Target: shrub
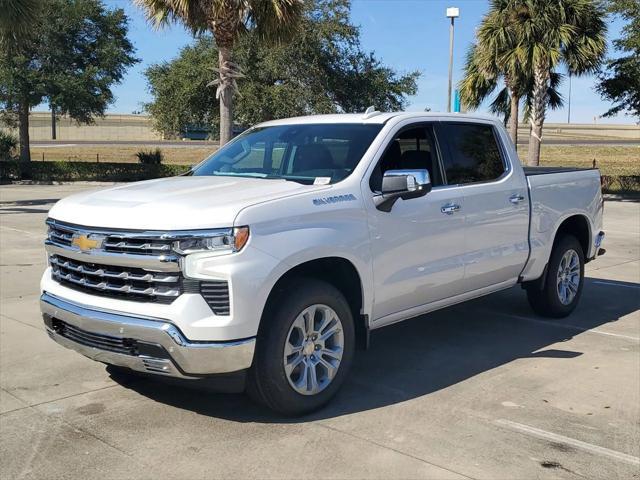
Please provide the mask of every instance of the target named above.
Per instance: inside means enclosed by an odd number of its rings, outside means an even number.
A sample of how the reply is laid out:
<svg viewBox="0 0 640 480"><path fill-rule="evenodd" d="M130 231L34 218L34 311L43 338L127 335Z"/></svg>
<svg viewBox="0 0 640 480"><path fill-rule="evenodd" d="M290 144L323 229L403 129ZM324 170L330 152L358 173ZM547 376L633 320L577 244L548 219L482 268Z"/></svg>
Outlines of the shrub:
<svg viewBox="0 0 640 480"><path fill-rule="evenodd" d="M640 175L630 175L626 176L618 176L618 183L620 186L620 190L624 192L631 192L640 190Z"/></svg>
<svg viewBox="0 0 640 480"><path fill-rule="evenodd" d="M28 170L28 178L35 181L45 182L60 181L104 181L123 182L136 181L180 175L188 171L190 167L183 165L141 164L131 163L101 163L58 161L48 161L44 162L30 162ZM20 163L16 161L0 162L0 178L3 182L23 179L27 177Z"/></svg>
<svg viewBox="0 0 640 480"><path fill-rule="evenodd" d="M16 153L17 148L18 144L18 140L16 136L6 131L0 130L0 160L10 160Z"/></svg>
<svg viewBox="0 0 640 480"><path fill-rule="evenodd" d="M163 159L163 155L159 147L154 150L146 151L139 151L135 154L141 164L152 165L157 165L161 164Z"/></svg>
<svg viewBox="0 0 640 480"><path fill-rule="evenodd" d="M608 175L602 175L601 178L602 191L604 192L608 192L612 190L612 187L615 181L615 177Z"/></svg>

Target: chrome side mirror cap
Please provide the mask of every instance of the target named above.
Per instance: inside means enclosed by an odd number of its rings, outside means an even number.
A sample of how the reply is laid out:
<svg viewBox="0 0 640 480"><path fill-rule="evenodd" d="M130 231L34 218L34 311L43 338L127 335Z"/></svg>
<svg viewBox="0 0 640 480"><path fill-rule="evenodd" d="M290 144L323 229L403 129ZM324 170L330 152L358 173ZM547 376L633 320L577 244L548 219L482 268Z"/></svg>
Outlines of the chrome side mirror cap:
<svg viewBox="0 0 640 480"><path fill-rule="evenodd" d="M420 197L425 195L431 190L432 186L430 176L428 170L424 169L418 169L416 170L389 170L384 173L382 184L382 190L381 194L375 198L377 209L388 213L398 199L406 200Z"/></svg>

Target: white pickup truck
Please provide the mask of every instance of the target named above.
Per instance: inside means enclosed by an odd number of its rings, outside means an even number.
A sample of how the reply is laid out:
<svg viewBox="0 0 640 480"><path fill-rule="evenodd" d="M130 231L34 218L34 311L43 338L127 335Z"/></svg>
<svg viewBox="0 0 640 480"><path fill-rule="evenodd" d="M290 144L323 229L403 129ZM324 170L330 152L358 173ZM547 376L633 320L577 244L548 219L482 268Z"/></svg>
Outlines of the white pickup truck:
<svg viewBox="0 0 640 480"><path fill-rule="evenodd" d="M243 377L247 393L286 415L306 413L326 403L344 382L359 341L366 345L371 330L521 283L535 312L557 318L572 313L581 295L585 263L601 254L603 202L598 170L523 169L502 124L492 119L456 114L368 113L316 116L271 121L251 128L182 176L139 182L71 196L59 201L49 212L46 246L49 265L42 278L41 308L48 333L55 341L100 362L141 372L184 378L224 375Z"/></svg>

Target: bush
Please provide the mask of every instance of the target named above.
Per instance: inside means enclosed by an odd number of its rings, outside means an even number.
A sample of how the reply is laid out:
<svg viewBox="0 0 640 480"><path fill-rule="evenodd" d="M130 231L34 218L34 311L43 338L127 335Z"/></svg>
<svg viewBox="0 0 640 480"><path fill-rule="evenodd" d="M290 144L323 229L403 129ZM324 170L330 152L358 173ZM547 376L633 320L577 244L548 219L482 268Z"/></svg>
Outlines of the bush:
<svg viewBox="0 0 640 480"><path fill-rule="evenodd" d="M608 192L612 190L613 185L615 181L615 177L608 175L602 175L601 178L602 191L604 192Z"/></svg>
<svg viewBox="0 0 640 480"><path fill-rule="evenodd" d="M163 155L159 147L154 150L146 151L140 151L135 154L141 164L152 165L158 165L162 163L163 159Z"/></svg>
<svg viewBox="0 0 640 480"><path fill-rule="evenodd" d="M108 163L72 162L64 161L30 162L27 169L21 167L20 162L14 161L0 162L0 180L4 182L28 178L35 181L47 182L56 181L101 181L124 182L145 180L149 179L174 176L182 174L189 170L189 166L181 165L174 165L123 163ZM28 176L24 173L28 170Z"/></svg>
<svg viewBox="0 0 640 480"><path fill-rule="evenodd" d="M620 190L624 192L632 192L636 191L636 192L640 190L640 175L631 175L627 176L622 176L618 177L618 182L620 186Z"/></svg>
<svg viewBox="0 0 640 480"><path fill-rule="evenodd" d="M0 160L9 160L13 158L16 153L18 144L18 140L16 136L6 131L0 130Z"/></svg>

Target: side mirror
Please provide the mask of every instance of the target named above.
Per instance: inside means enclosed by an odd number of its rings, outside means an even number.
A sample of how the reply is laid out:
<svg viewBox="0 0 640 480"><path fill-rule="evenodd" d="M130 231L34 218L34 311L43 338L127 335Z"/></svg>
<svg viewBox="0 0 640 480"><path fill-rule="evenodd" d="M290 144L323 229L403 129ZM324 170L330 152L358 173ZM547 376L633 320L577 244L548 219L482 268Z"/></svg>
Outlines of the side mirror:
<svg viewBox="0 0 640 480"><path fill-rule="evenodd" d="M427 194L432 188L431 180L428 170L423 169L417 170L389 170L384 173L382 184L382 194L376 197L376 209L386 212L389 212L398 199L406 200L423 196Z"/></svg>

